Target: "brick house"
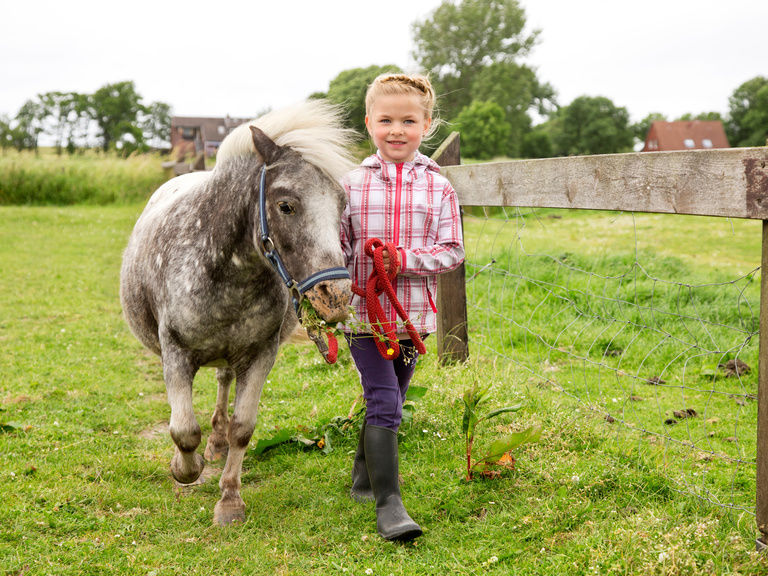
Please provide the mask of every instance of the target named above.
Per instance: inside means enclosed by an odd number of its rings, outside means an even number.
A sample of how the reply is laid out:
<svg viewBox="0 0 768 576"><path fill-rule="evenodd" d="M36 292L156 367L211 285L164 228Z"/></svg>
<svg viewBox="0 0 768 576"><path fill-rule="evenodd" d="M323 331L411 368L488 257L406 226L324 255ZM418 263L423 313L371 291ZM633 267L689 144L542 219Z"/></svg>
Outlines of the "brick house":
<svg viewBox="0 0 768 576"><path fill-rule="evenodd" d="M677 121L673 122L657 121L653 122L646 137L642 151L657 151L726 148L730 147L721 121L711 121L694 120L690 121Z"/></svg>
<svg viewBox="0 0 768 576"><path fill-rule="evenodd" d="M213 157L225 136L231 132L235 127L249 120L228 117L223 118L209 117L187 117L173 116L171 120L171 145L173 158L179 161L183 161L187 158L194 158L204 154L205 157Z"/></svg>

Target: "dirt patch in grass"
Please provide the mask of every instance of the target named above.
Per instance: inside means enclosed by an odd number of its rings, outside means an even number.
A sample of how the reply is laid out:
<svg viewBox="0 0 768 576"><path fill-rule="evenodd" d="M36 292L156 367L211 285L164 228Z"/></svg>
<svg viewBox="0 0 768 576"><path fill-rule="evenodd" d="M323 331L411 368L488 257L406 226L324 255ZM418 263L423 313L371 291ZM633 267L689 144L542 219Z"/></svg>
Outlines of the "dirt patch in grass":
<svg viewBox="0 0 768 576"><path fill-rule="evenodd" d="M139 432L139 437L149 440L154 440L160 437L169 435L169 423L164 421L154 424L154 425Z"/></svg>

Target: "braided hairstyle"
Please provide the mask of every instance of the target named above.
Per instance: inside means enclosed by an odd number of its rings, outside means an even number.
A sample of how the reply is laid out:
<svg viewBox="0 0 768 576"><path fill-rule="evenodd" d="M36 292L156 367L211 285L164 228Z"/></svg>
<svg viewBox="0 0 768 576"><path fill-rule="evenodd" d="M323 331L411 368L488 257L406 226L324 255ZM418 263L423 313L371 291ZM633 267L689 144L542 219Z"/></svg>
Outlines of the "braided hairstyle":
<svg viewBox="0 0 768 576"><path fill-rule="evenodd" d="M366 115L370 114L375 99L380 96L393 95L413 95L418 97L427 119L432 119L431 127L425 137L427 139L432 136L439 125L439 120L433 116L436 99L436 95L428 76L417 74L388 73L378 76L369 86L365 97Z"/></svg>

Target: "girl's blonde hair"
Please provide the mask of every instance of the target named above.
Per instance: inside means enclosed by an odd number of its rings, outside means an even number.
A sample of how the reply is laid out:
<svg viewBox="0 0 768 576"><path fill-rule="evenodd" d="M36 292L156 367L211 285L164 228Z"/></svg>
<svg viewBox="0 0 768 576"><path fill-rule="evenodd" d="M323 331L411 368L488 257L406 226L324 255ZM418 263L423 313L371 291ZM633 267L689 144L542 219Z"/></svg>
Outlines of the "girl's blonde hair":
<svg viewBox="0 0 768 576"><path fill-rule="evenodd" d="M438 119L434 117L434 111L436 100L436 94L428 77L420 74L390 74L381 75L374 79L368 88L365 99L366 115L370 114L375 99L380 96L391 95L413 95L418 97L426 118L432 120L431 125L425 139L431 136L439 124Z"/></svg>

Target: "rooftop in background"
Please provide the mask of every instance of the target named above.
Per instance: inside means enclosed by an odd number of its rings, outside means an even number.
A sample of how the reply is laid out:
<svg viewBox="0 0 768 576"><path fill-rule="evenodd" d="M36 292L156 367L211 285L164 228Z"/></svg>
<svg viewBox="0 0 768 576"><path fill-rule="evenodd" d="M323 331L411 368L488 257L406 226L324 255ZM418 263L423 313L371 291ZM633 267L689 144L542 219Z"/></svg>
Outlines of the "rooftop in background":
<svg viewBox="0 0 768 576"><path fill-rule="evenodd" d="M694 120L690 121L677 121L673 122L657 121L652 123L645 140L645 144L642 151L657 151L680 150L726 148L730 147L721 121L709 121Z"/></svg>
<svg viewBox="0 0 768 576"><path fill-rule="evenodd" d="M171 118L171 140L172 154L175 159L182 161L188 157L196 157L201 154L209 157L213 157L225 136L236 127L250 119L232 118L228 116L223 118L213 117L184 117L176 116Z"/></svg>

